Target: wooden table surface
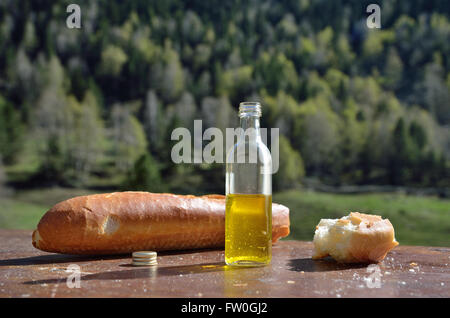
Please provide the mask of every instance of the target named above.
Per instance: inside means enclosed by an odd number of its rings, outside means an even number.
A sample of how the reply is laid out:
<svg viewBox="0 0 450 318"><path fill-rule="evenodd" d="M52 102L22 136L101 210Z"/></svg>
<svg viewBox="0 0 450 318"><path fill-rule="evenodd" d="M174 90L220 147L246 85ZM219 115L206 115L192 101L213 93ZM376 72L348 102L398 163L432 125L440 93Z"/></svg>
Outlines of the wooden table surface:
<svg viewBox="0 0 450 318"><path fill-rule="evenodd" d="M450 247L399 246L389 253L385 260L376 265L340 265L330 259L315 261L311 259L313 247L312 242L294 241L279 241L273 248L273 259L271 265L263 267L245 268L231 268L224 265L224 250L206 250L158 253L158 267L132 267L129 255L106 257L86 257L45 253L34 248L31 243L31 232L19 230L0 230L0 297L253 297L257 298L276 297L450 297ZM76 268L80 269L79 288L76 288ZM67 268L75 268L71 273ZM67 285L68 277L72 278Z"/></svg>

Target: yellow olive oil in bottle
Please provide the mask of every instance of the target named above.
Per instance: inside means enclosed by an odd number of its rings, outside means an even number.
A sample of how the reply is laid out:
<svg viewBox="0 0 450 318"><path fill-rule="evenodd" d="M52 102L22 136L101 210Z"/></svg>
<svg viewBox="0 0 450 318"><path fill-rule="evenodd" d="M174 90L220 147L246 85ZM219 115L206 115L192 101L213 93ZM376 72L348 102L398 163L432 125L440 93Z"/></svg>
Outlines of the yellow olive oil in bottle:
<svg viewBox="0 0 450 318"><path fill-rule="evenodd" d="M272 212L271 159L270 153L261 138L259 119L261 115L261 107L259 103L251 102L243 102L239 106L240 128L238 132L238 141L227 154L226 183L226 194L225 259L226 265L245 266L254 266L270 264L271 259L272 233Z"/></svg>

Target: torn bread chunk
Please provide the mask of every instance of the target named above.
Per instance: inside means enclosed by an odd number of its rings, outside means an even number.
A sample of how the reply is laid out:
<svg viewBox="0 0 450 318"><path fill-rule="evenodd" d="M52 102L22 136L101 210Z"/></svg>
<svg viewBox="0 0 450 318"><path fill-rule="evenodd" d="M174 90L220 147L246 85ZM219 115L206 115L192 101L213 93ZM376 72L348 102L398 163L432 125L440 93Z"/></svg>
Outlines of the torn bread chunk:
<svg viewBox="0 0 450 318"><path fill-rule="evenodd" d="M388 219L383 220L381 216L365 214L357 212L352 212L347 216L345 216L340 219L322 219L317 226L313 240L315 249L312 259L318 259L330 256L339 262L346 263L365 263L381 261L389 251L399 244L395 239L394 228Z"/></svg>

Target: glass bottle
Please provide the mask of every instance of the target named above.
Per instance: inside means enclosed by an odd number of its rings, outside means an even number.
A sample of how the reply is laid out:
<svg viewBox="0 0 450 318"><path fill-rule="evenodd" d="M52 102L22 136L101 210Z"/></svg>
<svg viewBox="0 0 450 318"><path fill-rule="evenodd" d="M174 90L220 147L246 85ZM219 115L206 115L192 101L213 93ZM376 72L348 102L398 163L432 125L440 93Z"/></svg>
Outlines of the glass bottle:
<svg viewBox="0 0 450 318"><path fill-rule="evenodd" d="M268 265L271 260L272 234L272 182L271 167L272 163L270 152L262 140L260 129L261 105L256 102L242 102L239 107L240 127L237 132L238 137L237 142L227 154L226 167L226 198L225 261L227 265L246 266Z"/></svg>

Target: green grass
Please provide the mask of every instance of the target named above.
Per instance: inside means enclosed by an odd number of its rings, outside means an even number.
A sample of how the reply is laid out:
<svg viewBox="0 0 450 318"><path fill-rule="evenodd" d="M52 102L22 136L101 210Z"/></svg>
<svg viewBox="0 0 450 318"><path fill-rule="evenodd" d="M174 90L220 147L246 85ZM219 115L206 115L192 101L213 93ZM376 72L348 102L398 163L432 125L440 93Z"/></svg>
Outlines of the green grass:
<svg viewBox="0 0 450 318"><path fill-rule="evenodd" d="M12 199L0 198L0 228L17 229L32 229L36 228L37 223L41 217L45 212L48 207L36 204L22 202Z"/></svg>
<svg viewBox="0 0 450 318"><path fill-rule="evenodd" d="M293 190L275 194L273 201L290 207L291 234L286 239L305 240L312 240L315 227L322 218L338 218L353 211L377 214L389 219L394 226L397 240L404 245L450 246L450 200L431 197L412 196L392 193L388 194L369 194L343 195ZM45 188L46 189L19 191L9 198L0 198L0 228L21 229L34 229L42 216L48 209L56 203L75 196L81 195L92 194L92 191L83 189Z"/></svg>
<svg viewBox="0 0 450 318"><path fill-rule="evenodd" d="M73 197L78 196L87 195L95 193L94 191L85 189L68 188L54 187L49 188L37 189L32 190L18 191L13 197L16 201L26 202L39 205L44 206L48 209L55 204Z"/></svg>
<svg viewBox="0 0 450 318"><path fill-rule="evenodd" d="M50 208L55 204L75 196L91 194L94 192L83 189L73 189L59 188L55 187L36 190L19 191L9 197L4 198L0 197L0 228L15 229L35 229L40 219L45 213Z"/></svg>
<svg viewBox="0 0 450 318"><path fill-rule="evenodd" d="M350 211L355 211L380 215L390 220L394 227L397 241L405 245L450 246L450 200L431 197L412 196L392 193L372 194L356 194L348 195L310 192L293 190L275 194L273 200L278 203L284 204L290 208L291 233L287 239L306 240L312 240L315 228L321 218L337 218L347 215Z"/></svg>

